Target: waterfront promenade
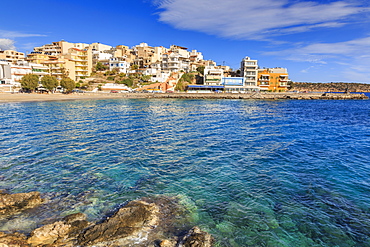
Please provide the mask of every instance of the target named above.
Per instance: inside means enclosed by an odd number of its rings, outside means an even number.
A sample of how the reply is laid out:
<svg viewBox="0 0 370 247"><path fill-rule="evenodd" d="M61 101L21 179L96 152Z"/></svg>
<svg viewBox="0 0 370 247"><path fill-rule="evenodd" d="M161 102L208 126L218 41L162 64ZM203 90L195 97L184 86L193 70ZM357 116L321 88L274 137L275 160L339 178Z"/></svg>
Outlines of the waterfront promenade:
<svg viewBox="0 0 370 247"><path fill-rule="evenodd" d="M286 92L282 93L256 93L244 94L222 93L144 93L94 93L62 94L58 93L52 94L39 94L33 93L29 94L25 93L17 93L13 94L9 93L0 93L0 103L11 102L22 102L45 101L83 100L100 99L134 98L168 98L191 99L255 99L270 100L293 99L303 100L324 99L368 99L367 95L359 94L331 93L322 94L324 93L295 93Z"/></svg>

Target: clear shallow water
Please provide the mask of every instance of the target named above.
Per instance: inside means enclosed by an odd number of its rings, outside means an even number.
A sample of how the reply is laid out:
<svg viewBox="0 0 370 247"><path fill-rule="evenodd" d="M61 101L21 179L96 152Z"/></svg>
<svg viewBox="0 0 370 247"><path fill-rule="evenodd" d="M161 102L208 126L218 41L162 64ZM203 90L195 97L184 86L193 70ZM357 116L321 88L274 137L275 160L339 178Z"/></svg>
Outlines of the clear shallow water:
<svg viewBox="0 0 370 247"><path fill-rule="evenodd" d="M370 141L370 101L268 101L238 100L177 100L169 99L147 100L122 99L87 101L19 103L0 104L0 188L14 193L38 190L56 204L43 213L39 213L44 219L19 216L0 222L0 230L29 229L50 219L51 215L61 216L78 211L87 214L90 220L98 220L103 215L124 202L146 196L150 197L161 195L179 196L188 209L193 223L210 232L217 238L218 246L370 246L370 165L369 161Z"/></svg>

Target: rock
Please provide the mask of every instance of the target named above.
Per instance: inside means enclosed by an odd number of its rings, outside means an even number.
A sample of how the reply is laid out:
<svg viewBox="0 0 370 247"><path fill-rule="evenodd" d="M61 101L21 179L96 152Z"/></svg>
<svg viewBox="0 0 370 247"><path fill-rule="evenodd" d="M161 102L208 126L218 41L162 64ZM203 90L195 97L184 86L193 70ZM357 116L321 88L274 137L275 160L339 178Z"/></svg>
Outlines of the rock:
<svg viewBox="0 0 370 247"><path fill-rule="evenodd" d="M31 233L31 237L28 239L28 243L32 246L45 245L50 245L55 243L59 239L65 238L68 234L70 230L71 226L61 221L59 221L52 224L46 225L36 229Z"/></svg>
<svg viewBox="0 0 370 247"><path fill-rule="evenodd" d="M75 242L77 236L82 230L88 226L88 222L86 220L86 215L80 213L76 213L78 214L73 214L65 217L62 221L58 221L54 223L43 226L32 231L31 236L27 242L32 246L44 245L65 246L73 246L73 242Z"/></svg>
<svg viewBox="0 0 370 247"><path fill-rule="evenodd" d="M21 211L28 208L32 208L39 205L43 203L43 199L41 199L40 194L39 192L20 193L16 194L11 194L3 193L4 192L0 193L0 215L2 215L14 213Z"/></svg>
<svg viewBox="0 0 370 247"><path fill-rule="evenodd" d="M175 240L164 240L160 242L159 245L161 247L176 247L177 243L177 241Z"/></svg>
<svg viewBox="0 0 370 247"><path fill-rule="evenodd" d="M200 230L199 227L195 226L186 234L180 242L178 246L181 247L211 247L214 241L213 237L208 233Z"/></svg>
<svg viewBox="0 0 370 247"><path fill-rule="evenodd" d="M95 245L98 243L103 245L100 246L111 246L112 241L119 240L120 246L129 246L128 242L133 241L140 242L140 239L146 239L149 232L157 226L158 222L158 215L159 211L157 206L153 203L149 203L142 201L131 201L125 206L119 209L111 218L107 218L103 223L95 225L89 228L78 237L79 244L84 246L89 245Z"/></svg>
<svg viewBox="0 0 370 247"><path fill-rule="evenodd" d="M25 235L18 233L11 234L7 234L2 232L0 232L0 247L25 247L30 245L27 243L27 239Z"/></svg>

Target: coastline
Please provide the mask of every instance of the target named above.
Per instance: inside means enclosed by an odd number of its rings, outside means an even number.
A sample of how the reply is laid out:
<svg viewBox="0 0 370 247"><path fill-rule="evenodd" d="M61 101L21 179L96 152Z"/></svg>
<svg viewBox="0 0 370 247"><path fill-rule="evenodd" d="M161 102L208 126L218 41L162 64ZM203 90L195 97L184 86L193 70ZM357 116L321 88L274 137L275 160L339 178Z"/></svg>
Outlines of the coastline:
<svg viewBox="0 0 370 247"><path fill-rule="evenodd" d="M208 93L89 93L67 94L63 94L57 93L53 94L21 93L0 93L0 103L21 102L53 101L84 100L106 99L139 98L141 99L146 98L168 98L191 99L250 99L273 100L290 99L303 100L326 99L336 100L355 99L369 99L366 95L362 94L331 93L303 93L285 92L283 93L253 93L249 94L217 93L212 94Z"/></svg>

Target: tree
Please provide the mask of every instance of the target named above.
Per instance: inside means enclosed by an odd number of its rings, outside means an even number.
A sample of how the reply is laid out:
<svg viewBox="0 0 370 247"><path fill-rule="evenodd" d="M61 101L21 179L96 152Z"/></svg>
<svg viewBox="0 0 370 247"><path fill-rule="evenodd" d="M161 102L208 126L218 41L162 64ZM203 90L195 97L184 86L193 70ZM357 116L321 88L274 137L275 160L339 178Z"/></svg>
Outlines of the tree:
<svg viewBox="0 0 370 247"><path fill-rule="evenodd" d="M41 83L43 86L44 87L50 91L51 91L57 87L59 83L58 84L58 80L54 77L49 75L46 75L41 78Z"/></svg>
<svg viewBox="0 0 370 247"><path fill-rule="evenodd" d="M23 76L20 82L23 89L27 90L31 90L31 91L35 90L38 86L39 78L37 75L32 74L28 74L24 76Z"/></svg>
<svg viewBox="0 0 370 247"><path fill-rule="evenodd" d="M69 78L64 78L60 81L60 85L64 88L65 88L68 93L72 91L75 87L76 85L75 81Z"/></svg>
<svg viewBox="0 0 370 247"><path fill-rule="evenodd" d="M109 67L104 65L100 62L98 62L95 67L96 71L104 71L109 69Z"/></svg>
<svg viewBox="0 0 370 247"><path fill-rule="evenodd" d="M199 68L198 66L196 70L203 75L204 75L204 72L205 66L199 66Z"/></svg>

